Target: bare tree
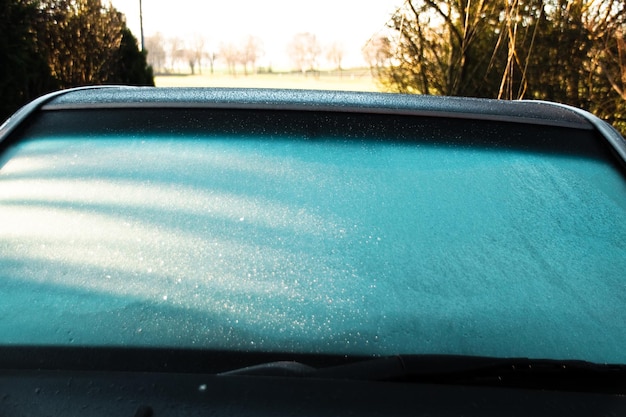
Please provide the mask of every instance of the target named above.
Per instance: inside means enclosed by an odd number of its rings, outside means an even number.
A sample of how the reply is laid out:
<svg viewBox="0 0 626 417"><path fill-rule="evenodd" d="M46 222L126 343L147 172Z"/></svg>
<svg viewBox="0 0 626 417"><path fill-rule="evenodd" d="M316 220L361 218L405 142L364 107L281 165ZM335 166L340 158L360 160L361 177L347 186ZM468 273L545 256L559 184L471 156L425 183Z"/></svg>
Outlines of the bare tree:
<svg viewBox="0 0 626 417"><path fill-rule="evenodd" d="M391 33L388 52L392 57L390 67L375 69L388 90L412 93L454 95L484 95L482 78L489 63L490 53L485 54L484 44L493 43L499 28L499 6L502 2L482 0L407 0L401 8L394 14L389 23Z"/></svg>
<svg viewBox="0 0 626 417"><path fill-rule="evenodd" d="M362 49L363 56L366 62L373 70L390 66L391 64L390 60L392 56L392 49L391 43L388 37L380 35L373 37L366 43Z"/></svg>
<svg viewBox="0 0 626 417"><path fill-rule="evenodd" d="M245 40L243 45L241 49L240 57L240 61L243 66L245 75L248 75L248 66L250 65L252 72L255 73L256 71L256 63L258 59L262 56L262 43L260 39L251 35L249 35Z"/></svg>
<svg viewBox="0 0 626 417"><path fill-rule="evenodd" d="M148 52L147 58L149 65L151 65L156 73L165 71L166 60L167 56L165 48L165 39L161 33L157 31L157 33L151 36L145 38L145 47Z"/></svg>
<svg viewBox="0 0 626 417"><path fill-rule="evenodd" d="M232 43L224 43L220 45L219 52L219 56L226 62L229 74L235 76L236 74L236 66L240 59L240 52L236 46Z"/></svg>
<svg viewBox="0 0 626 417"><path fill-rule="evenodd" d="M197 62L197 60L194 54L194 51L190 49L183 49L181 55L183 56L189 67L191 75L195 75L195 70Z"/></svg>
<svg viewBox="0 0 626 417"><path fill-rule="evenodd" d="M619 0L406 0L389 21L388 42L368 46L364 52L380 83L389 91L429 94L474 96L511 99L528 98L556 101L587 109L626 132L626 2Z"/></svg>
<svg viewBox="0 0 626 417"><path fill-rule="evenodd" d="M205 49L206 47L206 42L204 37L200 34L196 33L193 36L189 45L189 57L192 74L194 73L194 65L197 64L199 74L203 73L202 72L202 60L206 55ZM193 61L193 64L190 62Z"/></svg>
<svg viewBox="0 0 626 417"><path fill-rule="evenodd" d="M173 37L168 39L169 48L170 68L172 72L176 72L180 62L186 61L186 56L183 40L177 37Z"/></svg>
<svg viewBox="0 0 626 417"><path fill-rule="evenodd" d="M307 70L314 71L317 65L318 58L321 52L321 49L315 35L309 32L297 33L287 47L287 51L291 60L298 70L305 74Z"/></svg>
<svg viewBox="0 0 626 417"><path fill-rule="evenodd" d="M327 51L326 57L333 67L341 72L342 70L342 64L345 53L345 49L341 43L337 42L333 42L329 47Z"/></svg>
<svg viewBox="0 0 626 417"><path fill-rule="evenodd" d="M207 53L207 55L206 56L209 61L210 69L210 74L212 75L214 74L214 70L215 62L218 57L218 55L215 51L211 50Z"/></svg>
<svg viewBox="0 0 626 417"><path fill-rule="evenodd" d="M626 35L622 32L616 32L615 35L607 40L603 52L603 57L599 61L602 71L609 81L613 89L621 96L623 100L626 100Z"/></svg>
<svg viewBox="0 0 626 417"><path fill-rule="evenodd" d="M388 70L392 67L392 59L393 55L392 50L392 44L388 37L383 35L376 35L369 39L362 49L362 54L365 61L369 66L372 76L384 87L388 87L389 82L382 82L382 80L388 80L384 77L394 73Z"/></svg>
<svg viewBox="0 0 626 417"><path fill-rule="evenodd" d="M586 18L584 24L588 31L595 39L598 53L592 54L593 59L614 90L622 99L626 101L626 6L623 1L611 0L593 1L586 8Z"/></svg>

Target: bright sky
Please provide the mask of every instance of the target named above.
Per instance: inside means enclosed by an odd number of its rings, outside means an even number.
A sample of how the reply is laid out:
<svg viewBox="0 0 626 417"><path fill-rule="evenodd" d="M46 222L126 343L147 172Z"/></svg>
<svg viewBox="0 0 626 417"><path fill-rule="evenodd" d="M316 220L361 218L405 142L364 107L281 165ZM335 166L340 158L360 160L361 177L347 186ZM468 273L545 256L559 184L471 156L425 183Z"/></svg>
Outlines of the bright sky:
<svg viewBox="0 0 626 417"><path fill-rule="evenodd" d="M287 62L286 47L295 34L301 32L315 33L322 47L337 41L343 45L345 52L344 67L362 64L361 48L371 36L380 31L396 9L403 4L405 0L312 0L308 1L284 0L228 0L224 1L206 0L142 0L143 20L145 37L160 32L165 36L190 38L195 34L201 34L216 50L222 42L237 42L249 35L257 36L263 41L265 54L261 60L276 67ZM110 0L113 6L126 15L128 26L139 40L140 35L139 24L139 0Z"/></svg>

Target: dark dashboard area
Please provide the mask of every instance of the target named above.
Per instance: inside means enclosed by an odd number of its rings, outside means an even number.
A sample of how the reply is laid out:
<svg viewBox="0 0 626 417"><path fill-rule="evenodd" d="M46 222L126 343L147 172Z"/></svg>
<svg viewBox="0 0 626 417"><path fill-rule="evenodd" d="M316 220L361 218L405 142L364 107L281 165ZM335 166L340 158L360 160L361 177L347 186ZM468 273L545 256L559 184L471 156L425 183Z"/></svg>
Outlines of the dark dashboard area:
<svg viewBox="0 0 626 417"><path fill-rule="evenodd" d="M0 416L133 416L138 417L161 416L462 416L617 416L626 414L626 399L622 396L513 389L376 382L275 377L223 376L196 374L131 372L3 370L0 377Z"/></svg>
<svg viewBox="0 0 626 417"><path fill-rule="evenodd" d="M495 386L493 379L474 380L474 386L431 382L437 380L425 378L419 382L403 380L378 381L358 379L350 379L327 373L326 377L309 376L268 371L258 375L246 370L260 363L278 363L287 357L279 353L212 352L172 349L80 348L12 346L0 348L0 416L122 416L143 417L176 416L468 416L616 416L626 415L626 398L623 394L622 377L616 375L612 389L600 386L603 378L611 379L611 373L601 378L583 390L569 390L528 388L520 386ZM288 356L291 364L306 363L322 370L347 369L356 364L369 362L362 357L314 355L301 354ZM402 364L411 367L409 357ZM433 358L433 366L437 367L438 358ZM451 370L456 362L450 357ZM594 379L594 372L584 377ZM506 383L507 379L503 373L501 382Z"/></svg>

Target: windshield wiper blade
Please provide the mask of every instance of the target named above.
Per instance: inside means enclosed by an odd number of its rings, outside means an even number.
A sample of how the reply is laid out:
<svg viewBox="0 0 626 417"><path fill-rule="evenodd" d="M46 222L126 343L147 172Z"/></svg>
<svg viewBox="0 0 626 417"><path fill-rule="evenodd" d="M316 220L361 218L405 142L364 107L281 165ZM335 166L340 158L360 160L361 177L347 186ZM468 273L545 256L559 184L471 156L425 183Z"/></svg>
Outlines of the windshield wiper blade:
<svg viewBox="0 0 626 417"><path fill-rule="evenodd" d="M398 355L362 360L337 366L322 368L314 368L304 364L286 361L269 363L243 368L219 374L220 375L245 375L299 377L416 383L492 386L589 392L615 393L626 394L626 365L598 364L586 361L519 358L503 358L451 355Z"/></svg>
<svg viewBox="0 0 626 417"><path fill-rule="evenodd" d="M249 366L229 371L218 373L217 376L273 376L296 377L309 377L315 375L318 371L318 369L301 363L296 361L275 361L277 362L272 362Z"/></svg>

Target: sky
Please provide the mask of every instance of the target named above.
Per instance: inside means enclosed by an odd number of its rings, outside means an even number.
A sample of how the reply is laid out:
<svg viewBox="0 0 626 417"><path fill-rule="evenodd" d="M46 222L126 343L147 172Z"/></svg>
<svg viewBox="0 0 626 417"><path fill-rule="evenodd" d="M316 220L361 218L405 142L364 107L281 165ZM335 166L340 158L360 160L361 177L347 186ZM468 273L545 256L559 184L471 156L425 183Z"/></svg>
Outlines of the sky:
<svg viewBox="0 0 626 417"><path fill-rule="evenodd" d="M286 52L287 45L294 35L300 32L310 32L316 35L322 47L338 41L345 51L344 67L362 64L361 48L372 36L381 31L395 10L403 4L405 0L316 0L307 2L291 0L230 0L217 2L209 0L142 0L144 33L146 37L159 32L168 37L191 38L198 34L205 38L210 48L217 49L221 43L239 42L250 34L261 39L265 53L261 60L275 67L289 64ZM111 0L111 4L126 15L128 25L136 37L140 39L139 0Z"/></svg>

